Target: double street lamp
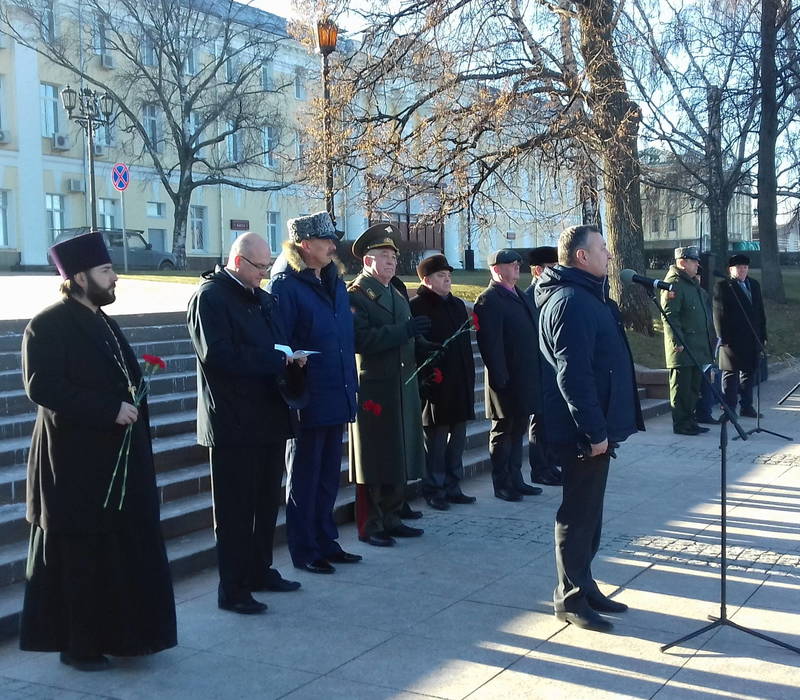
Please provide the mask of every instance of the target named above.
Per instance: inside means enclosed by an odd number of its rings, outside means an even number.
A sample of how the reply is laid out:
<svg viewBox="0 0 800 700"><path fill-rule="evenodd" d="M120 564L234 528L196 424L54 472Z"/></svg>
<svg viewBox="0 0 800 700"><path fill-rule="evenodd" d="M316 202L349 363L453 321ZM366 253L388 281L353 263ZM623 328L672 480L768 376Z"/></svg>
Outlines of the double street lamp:
<svg viewBox="0 0 800 700"><path fill-rule="evenodd" d="M99 96L95 91L88 88L82 88L79 93L68 85L61 92L62 104L68 115L69 119L81 126L86 134L86 140L90 175L89 182L89 191L91 215L91 230L97 230L97 209L95 179L95 164L94 133L101 126L106 126L110 123L114 106L114 100L110 94L106 93Z"/></svg>
<svg viewBox="0 0 800 700"><path fill-rule="evenodd" d="M319 51L322 57L323 107L323 136L325 171L325 191L326 209L335 225L333 190L334 183L331 147L331 121L329 75L329 55L335 51L338 37L338 29L335 23L329 18L324 18L317 23L317 35Z"/></svg>

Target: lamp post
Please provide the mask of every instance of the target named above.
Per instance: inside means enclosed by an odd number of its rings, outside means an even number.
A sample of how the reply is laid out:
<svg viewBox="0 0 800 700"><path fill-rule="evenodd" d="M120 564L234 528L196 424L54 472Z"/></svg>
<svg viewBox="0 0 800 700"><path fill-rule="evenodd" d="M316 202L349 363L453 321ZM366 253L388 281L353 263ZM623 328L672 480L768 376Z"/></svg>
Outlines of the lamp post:
<svg viewBox="0 0 800 700"><path fill-rule="evenodd" d="M100 96L93 90L89 88L82 88L79 93L68 85L61 91L62 104L70 119L82 127L86 135L86 140L90 175L89 182L89 192L91 215L91 230L97 230L97 217L94 152L94 134L99 126L109 124L113 111L114 101L110 94L105 93Z"/></svg>
<svg viewBox="0 0 800 700"><path fill-rule="evenodd" d="M329 18L324 18L317 23L317 30L318 46L322 59L323 105L324 112L323 117L323 129L325 172L325 189L326 209L334 223L336 224L333 195L333 166L331 150L331 125L329 75L329 55L336 50L336 46L338 35L338 29L335 23Z"/></svg>

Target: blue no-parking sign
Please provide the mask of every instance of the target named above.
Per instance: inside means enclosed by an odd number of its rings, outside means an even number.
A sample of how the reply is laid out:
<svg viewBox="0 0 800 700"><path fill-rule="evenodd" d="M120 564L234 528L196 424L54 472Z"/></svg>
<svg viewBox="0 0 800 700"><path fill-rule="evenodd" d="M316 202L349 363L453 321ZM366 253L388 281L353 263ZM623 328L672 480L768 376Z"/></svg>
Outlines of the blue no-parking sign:
<svg viewBox="0 0 800 700"><path fill-rule="evenodd" d="M115 163L112 168L111 174L112 178L112 183L115 189L119 191L124 191L128 186L130 182L130 175L128 166L123 163Z"/></svg>

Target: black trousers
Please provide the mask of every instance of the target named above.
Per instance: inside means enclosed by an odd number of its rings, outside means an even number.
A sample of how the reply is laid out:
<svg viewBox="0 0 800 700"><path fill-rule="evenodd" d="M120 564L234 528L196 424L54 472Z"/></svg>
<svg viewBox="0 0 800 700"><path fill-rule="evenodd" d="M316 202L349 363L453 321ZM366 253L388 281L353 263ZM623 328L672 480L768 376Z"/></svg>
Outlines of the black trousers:
<svg viewBox="0 0 800 700"><path fill-rule="evenodd" d="M547 446L543 438L543 432L542 419L535 414L530 416L528 431L529 446L528 451L528 458L531 471L531 480L535 481L537 477L553 473L556 471L556 461L553 449Z"/></svg>
<svg viewBox="0 0 800 700"><path fill-rule="evenodd" d="M466 422L462 422L451 425L433 426L424 427L426 470L422 485L424 495L428 497L439 497L443 498L449 495L456 495L460 493L459 483L463 476L463 467L462 460L466 439Z"/></svg>
<svg viewBox="0 0 800 700"><path fill-rule="evenodd" d="M524 483L521 472L523 439L528 429L529 415L509 417L492 421L489 437L489 453L492 466L492 478L495 491L499 489L514 489Z"/></svg>
<svg viewBox="0 0 800 700"><path fill-rule="evenodd" d="M283 496L281 484L285 462L285 442L281 441L261 447L211 447L210 452L215 534L221 590L229 600L236 600L249 592L251 586L256 586L270 576L274 534L278 511Z"/></svg>
<svg viewBox="0 0 800 700"><path fill-rule="evenodd" d="M757 370L737 371L722 370L722 390L726 404L732 409L736 411L737 403L741 402L741 409L748 409L753 407L753 391Z"/></svg>
<svg viewBox="0 0 800 700"><path fill-rule="evenodd" d="M602 529L603 504L609 466L609 455L603 455L592 458L578 459L575 448L564 446L557 451L562 467L563 489L562 503L557 512L555 526L555 550L557 573L557 583L554 593L554 603L556 611L577 612L587 604L586 597L599 590L591 572L591 564L599 548Z"/></svg>

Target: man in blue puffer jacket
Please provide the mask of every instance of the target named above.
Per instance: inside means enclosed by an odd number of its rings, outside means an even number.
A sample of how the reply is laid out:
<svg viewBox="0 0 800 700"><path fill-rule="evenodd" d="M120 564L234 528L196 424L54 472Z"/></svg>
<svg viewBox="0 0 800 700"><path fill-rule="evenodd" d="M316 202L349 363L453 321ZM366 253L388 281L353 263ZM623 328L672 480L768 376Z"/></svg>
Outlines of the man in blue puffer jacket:
<svg viewBox="0 0 800 700"><path fill-rule="evenodd" d="M338 531L332 515L340 482L343 426L355 418L357 379L355 364L353 320L347 293L335 255L337 238L334 226L327 211L288 220L289 238L273 268L269 291L277 297L279 310L293 349L313 350L319 353L310 357L306 367L309 404L299 412L299 432L287 445L287 541L294 566L313 573L334 573L333 563L355 563L362 557L343 551L337 541Z"/></svg>
<svg viewBox="0 0 800 700"><path fill-rule="evenodd" d="M545 431L562 464L563 498L556 517L555 542L558 583L554 592L555 617L579 627L599 631L609 631L613 625L597 612L623 612L628 606L602 595L592 575L591 563L599 548L604 495L612 450L632 434L644 428L636 387L632 358L616 303L608 297L607 269L610 256L600 232L593 226L574 226L560 233L558 249L559 265L545 270L535 290L536 303L540 311L540 348L545 359L556 371L543 386Z"/></svg>

